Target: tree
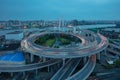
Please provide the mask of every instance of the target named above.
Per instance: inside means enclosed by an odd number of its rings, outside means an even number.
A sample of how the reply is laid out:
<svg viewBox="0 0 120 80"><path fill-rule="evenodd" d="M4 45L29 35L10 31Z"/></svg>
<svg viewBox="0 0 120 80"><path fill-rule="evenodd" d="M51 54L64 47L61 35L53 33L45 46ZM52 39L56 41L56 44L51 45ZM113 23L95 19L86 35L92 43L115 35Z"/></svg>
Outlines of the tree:
<svg viewBox="0 0 120 80"><path fill-rule="evenodd" d="M75 26L79 25L79 21L77 20L72 20L71 23L74 27Z"/></svg>

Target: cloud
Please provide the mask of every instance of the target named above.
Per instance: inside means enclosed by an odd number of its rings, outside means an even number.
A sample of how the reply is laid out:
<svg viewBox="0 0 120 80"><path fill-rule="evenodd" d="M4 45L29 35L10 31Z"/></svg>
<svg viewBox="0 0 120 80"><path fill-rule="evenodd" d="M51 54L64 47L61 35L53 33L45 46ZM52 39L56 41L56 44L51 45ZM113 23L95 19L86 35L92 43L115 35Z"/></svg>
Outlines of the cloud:
<svg viewBox="0 0 120 80"><path fill-rule="evenodd" d="M104 18L110 19L111 17L118 16L119 20L120 18L120 0L0 0L0 17L3 18L8 18L9 20L9 17L13 18L17 16L24 17L28 19L36 18L40 18L45 19L43 18L47 16L47 19L52 18L57 18L61 16L64 16L66 18L70 18L68 19L75 18L81 18L85 19L90 18L99 19L104 15L103 19ZM109 17L108 15L109 13Z"/></svg>

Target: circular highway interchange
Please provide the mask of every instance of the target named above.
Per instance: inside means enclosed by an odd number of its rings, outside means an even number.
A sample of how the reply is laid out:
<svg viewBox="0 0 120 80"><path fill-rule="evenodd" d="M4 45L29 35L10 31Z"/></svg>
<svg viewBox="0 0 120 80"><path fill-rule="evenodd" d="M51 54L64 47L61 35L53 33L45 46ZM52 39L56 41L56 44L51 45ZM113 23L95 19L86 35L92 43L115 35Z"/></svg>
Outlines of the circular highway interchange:
<svg viewBox="0 0 120 80"><path fill-rule="evenodd" d="M59 30L47 31L47 28L46 31L45 31L38 33L32 34L21 41L21 47L24 51L29 53L29 54L33 56L34 55L38 56L43 59L45 59L49 58L51 60L46 61L46 59L44 62L40 63L27 64L22 66L18 66L14 65L5 67L6 66L0 67L2 68L1 72L17 72L33 70L39 69L45 67L51 66L52 65L61 63L62 60L62 65L60 69L55 73L51 79L52 80L66 80L64 79L71 80L85 80L90 75L94 68L96 63L96 55L100 53L102 51L107 48L108 44L108 42L107 38L102 35L98 33L95 33L91 31L87 30L81 30L78 32L77 33L73 31L65 31ZM82 41L80 42L82 43L74 43L74 46L68 47L63 47L57 48L51 47L47 47L40 45L36 44L35 41L37 39L42 36L46 35L50 35L48 34L55 34L62 35L60 34L66 35L73 36ZM80 62L81 60L82 59L83 59L84 65L81 70L80 70L76 73L72 75L72 73ZM61 73L62 71L62 75ZM67 74L69 75L66 75Z"/></svg>
<svg viewBox="0 0 120 80"><path fill-rule="evenodd" d="M67 58L76 58L81 57L88 56L98 53L107 47L108 43L107 39L103 36L99 34L96 34L90 31L86 30L82 30L80 35L78 32L77 34L72 32L55 32L57 31L51 32L44 32L36 34L33 34L28 37L22 41L22 42L21 46L25 48L24 49L31 53L32 54L37 55L42 57L53 58L62 58L60 59ZM35 42L34 41L39 37L46 35L47 34L61 34L68 35L68 34L76 37L82 41L80 45L79 43L79 45L77 44L75 45L78 45L78 46L73 47L75 48L71 47L64 47L60 48L46 47L39 45L35 44ZM87 33L87 37L86 35ZM89 35L91 36L88 36Z"/></svg>

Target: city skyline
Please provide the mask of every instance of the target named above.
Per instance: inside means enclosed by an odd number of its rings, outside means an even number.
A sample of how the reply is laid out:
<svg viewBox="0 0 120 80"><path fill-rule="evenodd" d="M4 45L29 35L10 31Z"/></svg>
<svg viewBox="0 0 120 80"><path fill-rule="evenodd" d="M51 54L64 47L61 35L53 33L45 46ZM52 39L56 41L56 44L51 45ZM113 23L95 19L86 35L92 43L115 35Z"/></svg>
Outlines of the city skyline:
<svg viewBox="0 0 120 80"><path fill-rule="evenodd" d="M38 20L42 19L45 20L50 20L63 19L68 20L72 19L85 20L120 20L120 15L119 17L120 11L120 1L118 0L64 0L66 1L60 0L51 0L53 1L47 0L25 0L27 1L23 0L1 0L0 3L0 20L11 20L9 19L16 20Z"/></svg>

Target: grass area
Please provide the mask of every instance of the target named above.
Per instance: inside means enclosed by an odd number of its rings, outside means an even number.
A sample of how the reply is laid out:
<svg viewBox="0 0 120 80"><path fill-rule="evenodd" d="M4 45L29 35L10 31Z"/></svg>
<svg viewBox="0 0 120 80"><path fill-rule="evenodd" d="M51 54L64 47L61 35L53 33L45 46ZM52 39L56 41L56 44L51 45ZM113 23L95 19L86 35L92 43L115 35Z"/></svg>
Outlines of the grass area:
<svg viewBox="0 0 120 80"><path fill-rule="evenodd" d="M36 44L48 47L52 47L54 44L56 40L58 40L58 44L57 42L58 46L57 46L58 48L60 44L61 47L63 45L67 45L72 43L70 42L77 42L75 43L81 42L82 42L82 41L74 36L62 34L47 34L45 35L40 37L35 40L34 43L36 43Z"/></svg>
<svg viewBox="0 0 120 80"><path fill-rule="evenodd" d="M97 31L102 29L104 28L94 28L92 29L88 29L90 30L96 33L97 33Z"/></svg>
<svg viewBox="0 0 120 80"><path fill-rule="evenodd" d="M112 41L116 41L120 42L120 39L108 39Z"/></svg>
<svg viewBox="0 0 120 80"><path fill-rule="evenodd" d="M52 47L55 42L55 39L51 39L45 40L42 38L40 38L35 41L34 42L39 45L47 46Z"/></svg>
<svg viewBox="0 0 120 80"><path fill-rule="evenodd" d="M71 41L67 39L63 38L60 38L60 40L63 45L67 45L71 43Z"/></svg>
<svg viewBox="0 0 120 80"><path fill-rule="evenodd" d="M55 42L55 39L48 39L50 40L46 40L45 45L51 47L52 47Z"/></svg>
<svg viewBox="0 0 120 80"><path fill-rule="evenodd" d="M90 30L96 33L97 33L98 29L94 28L95 29L88 29Z"/></svg>
<svg viewBox="0 0 120 80"><path fill-rule="evenodd" d="M104 67L108 69L116 68L120 68L120 60L116 60L115 59L114 64L108 64Z"/></svg>

